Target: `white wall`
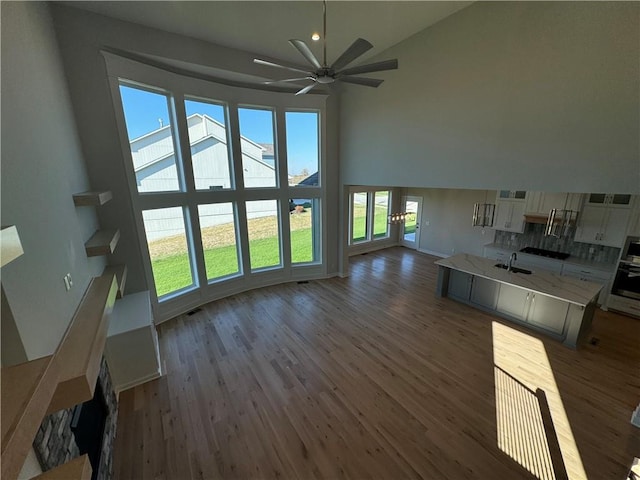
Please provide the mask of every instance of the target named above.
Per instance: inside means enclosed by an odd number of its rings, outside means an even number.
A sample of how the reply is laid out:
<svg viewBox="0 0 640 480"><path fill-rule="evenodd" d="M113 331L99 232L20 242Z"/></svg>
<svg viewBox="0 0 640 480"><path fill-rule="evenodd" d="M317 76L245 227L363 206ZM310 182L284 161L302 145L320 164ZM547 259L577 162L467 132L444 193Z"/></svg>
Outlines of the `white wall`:
<svg viewBox="0 0 640 480"><path fill-rule="evenodd" d="M57 346L92 276L101 274L104 263L102 259L86 259L83 245L98 226L93 208L74 208L72 194L89 189L83 158L48 6L38 2L1 2L1 70L2 122L1 140L2 172L1 180L2 224L16 224L25 254L2 268L2 286L9 304L28 359L34 359L52 353ZM65 292L63 276L71 272L74 284L71 291Z"/></svg>
<svg viewBox="0 0 640 480"><path fill-rule="evenodd" d="M483 245L493 242L495 232L491 228L471 227L474 203L495 202L496 191L448 189L426 189L408 188L406 194L421 197L423 200L420 236L418 249L443 256L449 256L456 253L468 253L483 256Z"/></svg>
<svg viewBox="0 0 640 480"><path fill-rule="evenodd" d="M340 141L343 181L350 184L497 189L502 188L547 191L640 193L639 117L640 73L640 4L636 2L477 2L384 52L378 59L398 57L400 69L379 75L386 80L377 90L347 85L341 97Z"/></svg>

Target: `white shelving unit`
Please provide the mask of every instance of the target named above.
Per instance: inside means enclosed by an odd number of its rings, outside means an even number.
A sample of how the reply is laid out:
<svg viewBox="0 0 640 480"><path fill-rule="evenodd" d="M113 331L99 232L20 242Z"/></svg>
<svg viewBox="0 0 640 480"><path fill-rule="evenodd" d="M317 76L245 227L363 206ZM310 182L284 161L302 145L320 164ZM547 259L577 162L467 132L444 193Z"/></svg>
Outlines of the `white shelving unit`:
<svg viewBox="0 0 640 480"><path fill-rule="evenodd" d="M108 332L105 353L116 392L128 389L159 377L161 373L157 332L153 321L149 291L145 291L126 295L116 302L113 312Z"/></svg>

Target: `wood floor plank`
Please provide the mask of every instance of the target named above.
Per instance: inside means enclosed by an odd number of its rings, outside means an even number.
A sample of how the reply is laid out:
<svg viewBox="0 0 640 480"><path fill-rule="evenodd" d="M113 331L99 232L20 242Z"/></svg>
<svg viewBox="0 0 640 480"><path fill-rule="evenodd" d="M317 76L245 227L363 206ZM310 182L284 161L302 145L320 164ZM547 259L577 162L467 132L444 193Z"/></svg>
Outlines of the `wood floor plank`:
<svg viewBox="0 0 640 480"><path fill-rule="evenodd" d="M562 460L570 479L624 478L633 456L640 453L640 431L629 424L630 415L640 399L640 320L597 310L591 335L599 341L571 351L558 342L494 316L435 295L437 272L433 257L398 247L351 258L351 276L299 284L293 283L259 289L210 303L194 314L178 317L159 326L161 356L167 372L162 378L121 393L114 470L116 479L279 478L338 478L515 479L554 478L543 452L546 446L542 423L521 423L538 408L534 396L525 393L540 387L545 393ZM513 443L515 438L530 438L530 442Z"/></svg>

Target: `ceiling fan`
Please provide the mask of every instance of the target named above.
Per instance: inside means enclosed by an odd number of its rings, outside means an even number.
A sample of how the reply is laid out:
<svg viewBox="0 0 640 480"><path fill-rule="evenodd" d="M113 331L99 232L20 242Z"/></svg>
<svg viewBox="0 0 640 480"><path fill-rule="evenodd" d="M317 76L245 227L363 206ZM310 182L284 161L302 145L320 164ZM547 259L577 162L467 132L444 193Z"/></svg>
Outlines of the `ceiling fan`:
<svg viewBox="0 0 640 480"><path fill-rule="evenodd" d="M271 84L283 82L297 82L305 80L312 80L310 84L298 91L295 95L305 94L318 84L330 84L337 81L373 87L378 87L384 80L365 77L352 76L355 75L397 69L399 65L397 59L383 61L350 68L345 67L373 47L371 43L361 38L356 39L339 58L329 66L327 62L326 47L326 0L323 0L323 63L321 64L304 41L296 39L289 40L290 44L297 49L313 68L294 66L287 66L256 58L254 59L254 63L306 74L302 77L262 82L266 84Z"/></svg>

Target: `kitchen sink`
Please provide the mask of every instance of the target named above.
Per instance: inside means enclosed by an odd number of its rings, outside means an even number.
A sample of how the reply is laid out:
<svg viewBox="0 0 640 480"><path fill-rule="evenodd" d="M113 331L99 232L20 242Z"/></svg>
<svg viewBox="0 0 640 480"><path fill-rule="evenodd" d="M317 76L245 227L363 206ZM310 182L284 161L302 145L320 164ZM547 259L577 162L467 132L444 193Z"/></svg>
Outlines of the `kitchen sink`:
<svg viewBox="0 0 640 480"><path fill-rule="evenodd" d="M511 272L515 273L530 274L533 272L530 270L520 268L516 267L511 267ZM495 264L495 267L501 268L507 270L509 265L501 263L497 263L499 264Z"/></svg>

